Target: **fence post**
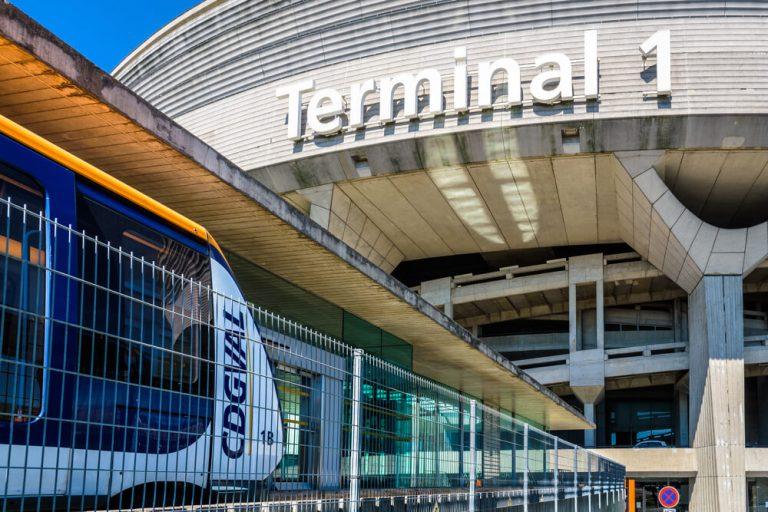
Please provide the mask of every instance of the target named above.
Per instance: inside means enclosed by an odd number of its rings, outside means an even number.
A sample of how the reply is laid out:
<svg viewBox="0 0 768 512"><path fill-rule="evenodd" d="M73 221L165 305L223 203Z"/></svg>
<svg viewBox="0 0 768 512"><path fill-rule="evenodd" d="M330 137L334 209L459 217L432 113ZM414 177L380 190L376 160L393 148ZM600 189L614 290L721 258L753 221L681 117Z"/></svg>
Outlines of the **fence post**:
<svg viewBox="0 0 768 512"><path fill-rule="evenodd" d="M558 512L559 498L559 471L558 448L558 439L556 436L554 439L554 462L553 466L554 484L554 493L555 497L554 504L554 512Z"/></svg>
<svg viewBox="0 0 768 512"><path fill-rule="evenodd" d="M476 454L476 400L472 399L470 402L470 436L469 440L470 446L470 460L469 483L468 512L475 512L475 502L476 466L477 459Z"/></svg>
<svg viewBox="0 0 768 512"><path fill-rule="evenodd" d="M525 463L524 466L523 487L524 499L523 508L524 512L528 512L529 496L528 497L529 479L529 426L526 422L524 425L524 441L523 445L524 451L524 459Z"/></svg>
<svg viewBox="0 0 768 512"><path fill-rule="evenodd" d="M573 455L574 460L573 469L574 473L573 477L574 491L574 512L578 512L578 500L579 496L578 479L578 447L574 447L574 457Z"/></svg>
<svg viewBox="0 0 768 512"><path fill-rule="evenodd" d="M352 398L351 437L350 462L350 495L349 512L358 512L359 508L360 476L360 449L361 435L360 435L362 388L362 359L363 351L360 349L355 349L353 355Z"/></svg>
<svg viewBox="0 0 768 512"><path fill-rule="evenodd" d="M592 473L591 468L592 470L591 462L592 464L591 454L588 450L586 453L587 461L587 470L588 480L587 484L588 494L588 511L592 512Z"/></svg>
<svg viewBox="0 0 768 512"><path fill-rule="evenodd" d="M602 459L603 458L598 457L597 465L598 486L597 484L598 491L597 495L598 499L598 510L602 510L603 479L604 465Z"/></svg>

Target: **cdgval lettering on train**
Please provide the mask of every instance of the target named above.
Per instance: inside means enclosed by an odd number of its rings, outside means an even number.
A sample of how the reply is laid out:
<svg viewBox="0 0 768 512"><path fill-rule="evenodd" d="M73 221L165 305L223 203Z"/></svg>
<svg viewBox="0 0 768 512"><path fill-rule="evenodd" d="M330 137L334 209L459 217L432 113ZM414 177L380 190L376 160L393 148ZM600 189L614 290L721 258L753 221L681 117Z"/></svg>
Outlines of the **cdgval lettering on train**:
<svg viewBox="0 0 768 512"><path fill-rule="evenodd" d="M246 419L245 409L247 394L247 352L244 344L248 342L245 333L245 320L242 311L237 318L225 310L223 314L225 321L231 325L224 333L224 351L225 355L224 368L224 393L227 404L223 411L222 424L223 429L221 446L226 456L230 458L238 458L243 455L245 447Z"/></svg>

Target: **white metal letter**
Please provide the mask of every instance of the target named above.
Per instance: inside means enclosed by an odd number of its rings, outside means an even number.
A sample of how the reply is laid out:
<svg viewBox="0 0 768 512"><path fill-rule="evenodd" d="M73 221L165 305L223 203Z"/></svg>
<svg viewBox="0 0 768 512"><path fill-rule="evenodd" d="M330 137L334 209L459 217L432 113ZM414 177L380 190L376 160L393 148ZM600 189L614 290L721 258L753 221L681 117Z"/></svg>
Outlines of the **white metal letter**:
<svg viewBox="0 0 768 512"><path fill-rule="evenodd" d="M454 72L454 109L458 112L466 112L468 109L468 92L467 88L468 84L467 67L467 53L465 47L459 47L454 50L455 67Z"/></svg>
<svg viewBox="0 0 768 512"><path fill-rule="evenodd" d="M584 86L586 99L591 100L598 98L599 88L599 78L597 48L597 30L591 30L584 33L584 76L585 84Z"/></svg>
<svg viewBox="0 0 768 512"><path fill-rule="evenodd" d="M572 79L572 68L570 59L565 55L561 53L554 53L545 55L536 58L535 65L538 69L547 65L551 66L555 65L559 68L542 71L533 78L530 87L531 93L535 101L548 104L555 103L559 101L567 101L572 100L573 96ZM551 86L553 82L557 82L556 86L546 89L545 86Z"/></svg>
<svg viewBox="0 0 768 512"><path fill-rule="evenodd" d="M343 112L343 97L337 90L330 88L320 90L314 94L309 103L307 115L307 125L317 134L326 135L334 133L340 130L342 126L342 121L340 116Z"/></svg>
<svg viewBox="0 0 768 512"><path fill-rule="evenodd" d="M349 129L357 129L364 126L364 111L366 98L368 94L376 91L376 83L372 78L361 83L351 85L351 109L349 115Z"/></svg>
<svg viewBox="0 0 768 512"><path fill-rule="evenodd" d="M522 103L521 89L520 67L514 59L508 58L504 58L491 62L483 62L479 64L478 104L481 109L493 108L492 89L492 80L494 75L499 71L504 71L507 75L507 82L508 92L506 105L518 105Z"/></svg>
<svg viewBox="0 0 768 512"><path fill-rule="evenodd" d="M290 85L277 88L276 93L276 98L288 97L288 137L292 140L300 140L302 137L301 129L302 93L314 90L314 80L309 79Z"/></svg>
<svg viewBox="0 0 768 512"><path fill-rule="evenodd" d="M404 92L404 115L409 118L418 118L418 87L425 82L429 82L429 105L430 113L435 115L443 112L442 79L438 69L426 69L421 71L416 76L406 73L400 74L394 77L380 79L380 121L386 123L394 120L393 112L394 92L397 87L402 85Z"/></svg>
<svg viewBox="0 0 768 512"><path fill-rule="evenodd" d="M656 56L657 78L657 95L671 95L671 55L670 30L659 30L642 43L640 47L640 51L645 59L655 50Z"/></svg>

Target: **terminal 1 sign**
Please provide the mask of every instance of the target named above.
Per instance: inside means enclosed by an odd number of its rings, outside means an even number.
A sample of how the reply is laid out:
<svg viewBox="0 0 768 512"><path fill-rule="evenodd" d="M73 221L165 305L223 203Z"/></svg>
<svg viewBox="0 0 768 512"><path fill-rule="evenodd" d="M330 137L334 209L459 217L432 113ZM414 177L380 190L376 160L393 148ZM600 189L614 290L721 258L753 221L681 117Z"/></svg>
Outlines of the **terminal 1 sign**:
<svg viewBox="0 0 768 512"><path fill-rule="evenodd" d="M533 64L537 73L530 82L526 98L522 89L520 66L513 58L502 58L492 61L480 62L477 66L477 105L470 105L468 55L465 47L454 48L453 103L449 109L443 100L443 77L437 69L429 68L413 73L402 73L350 84L346 98L339 90L332 88L315 89L315 81L311 78L276 89L277 98L287 98L288 110L287 122L289 139L298 141L310 136L326 136L367 127L365 112L369 95L379 93L379 124L391 123L401 119L415 120L428 116L439 116L448 113L464 114L470 111L508 108L522 105L524 101L540 104L552 105L574 100L572 62L564 53L555 52L536 57ZM671 75L670 30L659 30L639 45L639 51L644 59L652 54L656 54L656 96L671 95ZM584 97L586 101L597 101L599 97L598 34L596 30L584 31ZM493 99L493 79L503 73L506 77L508 95L503 101ZM428 112L418 112L419 90L426 83L429 87ZM401 115L395 116L395 92L402 87L404 107ZM311 94L307 108L306 133L302 125L302 114L305 95Z"/></svg>

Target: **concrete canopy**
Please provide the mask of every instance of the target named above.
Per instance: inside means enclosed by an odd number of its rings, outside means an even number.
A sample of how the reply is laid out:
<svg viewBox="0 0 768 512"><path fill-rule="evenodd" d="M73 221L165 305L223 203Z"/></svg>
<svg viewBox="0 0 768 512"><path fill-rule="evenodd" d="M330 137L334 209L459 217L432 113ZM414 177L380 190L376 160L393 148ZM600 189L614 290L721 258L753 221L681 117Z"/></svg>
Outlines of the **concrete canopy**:
<svg viewBox="0 0 768 512"><path fill-rule="evenodd" d="M414 371L554 429L587 429L591 424L579 413L398 282L258 182L242 173L240 169L112 78L13 6L0 5L0 114L6 116L206 226L224 247L402 338L414 345Z"/></svg>

